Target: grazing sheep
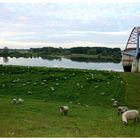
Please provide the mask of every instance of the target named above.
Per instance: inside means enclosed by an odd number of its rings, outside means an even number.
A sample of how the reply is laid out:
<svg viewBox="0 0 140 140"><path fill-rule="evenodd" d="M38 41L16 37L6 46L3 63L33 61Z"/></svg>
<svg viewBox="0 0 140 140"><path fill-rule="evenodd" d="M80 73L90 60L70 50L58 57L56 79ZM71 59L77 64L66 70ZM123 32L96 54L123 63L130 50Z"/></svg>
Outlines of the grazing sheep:
<svg viewBox="0 0 140 140"><path fill-rule="evenodd" d="M135 110L129 110L125 112L122 114L122 120L125 125L127 125L129 119L130 120L134 120L134 124L135 123L137 119L139 123L139 111Z"/></svg>
<svg viewBox="0 0 140 140"><path fill-rule="evenodd" d="M54 87L50 87L53 92L55 90Z"/></svg>
<svg viewBox="0 0 140 140"><path fill-rule="evenodd" d="M27 92L28 94L32 94L32 92L30 91Z"/></svg>
<svg viewBox="0 0 140 140"><path fill-rule="evenodd" d="M89 107L89 105L85 105L85 107Z"/></svg>
<svg viewBox="0 0 140 140"><path fill-rule="evenodd" d="M67 80L67 77L64 77L65 80Z"/></svg>
<svg viewBox="0 0 140 140"><path fill-rule="evenodd" d="M113 98L110 99L111 101L115 101L115 99Z"/></svg>
<svg viewBox="0 0 140 140"><path fill-rule="evenodd" d="M98 88L98 86L95 86L95 88Z"/></svg>
<svg viewBox="0 0 140 140"><path fill-rule="evenodd" d="M57 86L60 84L58 83L54 84Z"/></svg>
<svg viewBox="0 0 140 140"><path fill-rule="evenodd" d="M44 85L46 83L43 82L40 84Z"/></svg>
<svg viewBox="0 0 140 140"><path fill-rule="evenodd" d="M113 107L117 107L118 105L118 104L114 102L112 105Z"/></svg>
<svg viewBox="0 0 140 140"><path fill-rule="evenodd" d="M123 106L119 106L118 109L118 117L121 113L122 115L124 112L128 111L128 107Z"/></svg>
<svg viewBox="0 0 140 140"><path fill-rule="evenodd" d="M104 95L107 94L103 92L101 93L100 94L100 95Z"/></svg>
<svg viewBox="0 0 140 140"><path fill-rule="evenodd" d="M21 104L25 101L21 98L20 98L17 100L17 104Z"/></svg>
<svg viewBox="0 0 140 140"><path fill-rule="evenodd" d="M1 85L4 87L7 85L3 84Z"/></svg>
<svg viewBox="0 0 140 140"><path fill-rule="evenodd" d="M78 86L81 84L77 83L77 87Z"/></svg>
<svg viewBox="0 0 140 140"><path fill-rule="evenodd" d="M60 113L63 115L67 115L69 110L68 106L61 106L60 109Z"/></svg>
<svg viewBox="0 0 140 140"><path fill-rule="evenodd" d="M17 99L14 98L12 101L12 103L16 104L17 103Z"/></svg>
<svg viewBox="0 0 140 140"><path fill-rule="evenodd" d="M107 82L108 86L110 83L111 82Z"/></svg>
<svg viewBox="0 0 140 140"><path fill-rule="evenodd" d="M22 86L26 86L25 82L24 84L23 82Z"/></svg>
<svg viewBox="0 0 140 140"><path fill-rule="evenodd" d="M116 101L114 101L112 105L113 107L117 107L118 106L118 102Z"/></svg>
<svg viewBox="0 0 140 140"><path fill-rule="evenodd" d="M118 104L117 103L119 102L115 100L114 103Z"/></svg>
<svg viewBox="0 0 140 140"><path fill-rule="evenodd" d="M33 85L37 85L37 83L33 83Z"/></svg>

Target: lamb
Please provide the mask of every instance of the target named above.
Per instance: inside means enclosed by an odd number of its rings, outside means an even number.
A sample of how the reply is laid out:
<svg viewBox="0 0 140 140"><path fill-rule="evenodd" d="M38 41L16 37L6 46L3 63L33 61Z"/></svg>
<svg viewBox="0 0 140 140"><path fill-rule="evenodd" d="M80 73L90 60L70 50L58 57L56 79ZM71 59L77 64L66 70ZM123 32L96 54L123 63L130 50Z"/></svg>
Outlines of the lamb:
<svg viewBox="0 0 140 140"><path fill-rule="evenodd" d="M122 115L124 112L128 111L128 107L123 106L119 106L118 109L118 117L121 113Z"/></svg>
<svg viewBox="0 0 140 140"><path fill-rule="evenodd" d="M67 115L69 110L68 106L61 106L60 109L60 113L63 115Z"/></svg>
<svg viewBox="0 0 140 140"><path fill-rule="evenodd" d="M136 121L136 119L139 123L139 111L135 110L129 110L125 112L122 114L122 120L125 125L127 125L129 119L130 120L134 120L134 124Z"/></svg>
<svg viewBox="0 0 140 140"><path fill-rule="evenodd" d="M17 100L17 104L21 104L25 101L21 98L20 98Z"/></svg>
<svg viewBox="0 0 140 140"><path fill-rule="evenodd" d="M12 101L12 103L16 104L17 103L17 99L14 98Z"/></svg>

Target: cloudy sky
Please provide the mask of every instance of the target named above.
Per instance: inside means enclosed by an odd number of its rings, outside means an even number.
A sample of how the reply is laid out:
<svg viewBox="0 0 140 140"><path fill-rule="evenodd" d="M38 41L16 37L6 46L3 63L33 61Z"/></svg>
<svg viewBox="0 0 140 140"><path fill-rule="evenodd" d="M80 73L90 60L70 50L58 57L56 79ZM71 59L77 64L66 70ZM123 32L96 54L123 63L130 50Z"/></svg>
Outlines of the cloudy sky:
<svg viewBox="0 0 140 140"><path fill-rule="evenodd" d="M87 0L84 3L83 0L71 1L67 0L59 2L55 0L55 2L47 0L41 1L37 0L33 1L20 0L20 2L13 0L13 2L9 2L8 0L0 1L0 48L6 46L9 48L23 48L40 47L49 46L60 47L64 47L89 46L119 47L124 49L130 33L134 26L140 26L140 3L133 0L135 2L102 2Z"/></svg>

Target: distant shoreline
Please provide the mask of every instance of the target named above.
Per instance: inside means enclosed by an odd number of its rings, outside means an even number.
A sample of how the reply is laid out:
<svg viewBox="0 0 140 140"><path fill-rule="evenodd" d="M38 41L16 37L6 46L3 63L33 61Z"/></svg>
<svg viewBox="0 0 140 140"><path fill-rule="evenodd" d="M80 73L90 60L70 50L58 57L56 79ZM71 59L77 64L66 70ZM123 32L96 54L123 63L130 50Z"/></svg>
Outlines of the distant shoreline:
<svg viewBox="0 0 140 140"><path fill-rule="evenodd" d="M97 47L77 47L68 49L60 48L46 47L40 48L22 49L9 49L6 47L2 49L0 49L0 57L13 57L20 58L18 57L30 58L34 57L32 58L40 57L43 59L60 59L64 57L65 58L73 60L71 61L88 62L115 62L119 63L121 60L121 52L120 48L115 48Z"/></svg>

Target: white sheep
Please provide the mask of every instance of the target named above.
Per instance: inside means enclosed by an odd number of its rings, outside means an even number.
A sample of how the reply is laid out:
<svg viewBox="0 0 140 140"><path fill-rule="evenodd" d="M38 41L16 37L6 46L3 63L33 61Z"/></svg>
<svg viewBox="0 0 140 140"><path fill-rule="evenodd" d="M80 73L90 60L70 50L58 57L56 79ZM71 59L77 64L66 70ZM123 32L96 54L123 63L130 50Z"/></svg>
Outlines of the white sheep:
<svg viewBox="0 0 140 140"><path fill-rule="evenodd" d="M118 105L118 101L114 101L112 105L113 107L117 107Z"/></svg>
<svg viewBox="0 0 140 140"><path fill-rule="evenodd" d="M89 107L89 105L85 105L85 107Z"/></svg>
<svg viewBox="0 0 140 140"><path fill-rule="evenodd" d="M124 106L119 106L118 109L118 117L121 113L122 114L127 111L128 111L128 107Z"/></svg>
<svg viewBox="0 0 140 140"><path fill-rule="evenodd" d="M129 110L125 112L122 114L122 120L125 125L127 125L129 119L130 120L134 120L134 124L135 123L137 119L139 123L139 111L135 110Z"/></svg>
<svg viewBox="0 0 140 140"><path fill-rule="evenodd" d="M115 100L114 103L118 104L117 103L119 102Z"/></svg>
<svg viewBox="0 0 140 140"><path fill-rule="evenodd" d="M100 94L100 95L104 95L107 94L103 92L101 93Z"/></svg>
<svg viewBox="0 0 140 140"><path fill-rule="evenodd" d="M17 100L17 104L21 104L25 101L21 98L20 98Z"/></svg>
<svg viewBox="0 0 140 140"><path fill-rule="evenodd" d="M113 98L110 99L111 101L115 101L115 99Z"/></svg>
<svg viewBox="0 0 140 140"><path fill-rule="evenodd" d="M69 107L67 106L61 106L60 109L60 113L63 115L67 115L69 110Z"/></svg>
<svg viewBox="0 0 140 140"><path fill-rule="evenodd" d="M12 99L12 103L16 104L17 103L17 99L13 98L15 99Z"/></svg>

